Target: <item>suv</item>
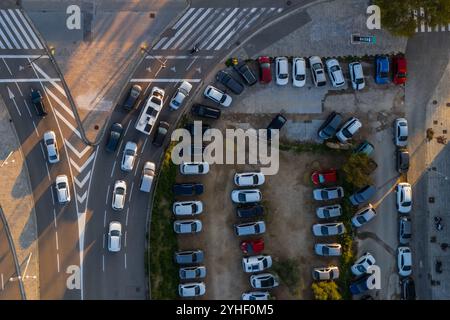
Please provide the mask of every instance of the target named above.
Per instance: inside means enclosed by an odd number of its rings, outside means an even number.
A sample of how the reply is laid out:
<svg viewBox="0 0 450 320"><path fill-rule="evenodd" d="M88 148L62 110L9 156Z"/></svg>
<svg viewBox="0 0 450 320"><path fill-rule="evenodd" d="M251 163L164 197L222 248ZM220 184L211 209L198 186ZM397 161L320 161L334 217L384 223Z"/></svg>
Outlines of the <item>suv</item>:
<svg viewBox="0 0 450 320"><path fill-rule="evenodd" d="M309 62L311 70L313 81L316 87L321 87L326 85L326 79L323 65L320 57L316 56L313 56L309 58Z"/></svg>
<svg viewBox="0 0 450 320"><path fill-rule="evenodd" d="M361 122L355 117L352 117L346 122L336 134L336 136L340 142L344 143L349 139L351 139L354 135L362 126Z"/></svg>
<svg viewBox="0 0 450 320"><path fill-rule="evenodd" d="M288 61L286 57L277 57L275 60L275 64L276 84L279 85L285 85L287 84L289 80L288 67Z"/></svg>
<svg viewBox="0 0 450 320"><path fill-rule="evenodd" d="M400 173L404 173L408 172L409 168L409 152L404 149L397 149L396 154L396 167L398 172Z"/></svg>
<svg viewBox="0 0 450 320"><path fill-rule="evenodd" d="M194 104L191 109L191 113L196 116L205 118L210 119L217 119L219 118L221 114L221 110L217 108L199 104Z"/></svg>
<svg viewBox="0 0 450 320"><path fill-rule="evenodd" d="M31 95L30 93L32 103L35 107L38 116L45 117L47 114L46 110L41 93L38 89L31 89Z"/></svg>
<svg viewBox="0 0 450 320"><path fill-rule="evenodd" d="M107 142L105 147L107 152L113 152L116 150L122 136L123 128L121 124L119 123L114 123L111 125L110 132Z"/></svg>
<svg viewBox="0 0 450 320"><path fill-rule="evenodd" d="M244 272L249 273L255 272L259 272L269 268L272 266L272 259L270 255L256 255L258 256L243 257L242 260L242 265Z"/></svg>
<svg viewBox="0 0 450 320"><path fill-rule="evenodd" d="M333 137L338 129L342 122L342 118L341 114L338 113L333 111L327 118L320 127L318 131L318 134L319 138L324 139L329 139Z"/></svg>
<svg viewBox="0 0 450 320"><path fill-rule="evenodd" d="M185 81L183 81L172 98L169 105L173 110L177 110L182 104L185 99L189 94L192 88L192 86L189 82Z"/></svg>
<svg viewBox="0 0 450 320"><path fill-rule="evenodd" d="M225 86L229 89L234 93L238 95L242 93L244 89L244 87L242 83L233 78L230 74L225 71L222 70L217 73L216 78L217 81Z"/></svg>
<svg viewBox="0 0 450 320"><path fill-rule="evenodd" d="M264 221L255 221L257 222L252 222L234 225L235 233L237 236L241 236L256 235L264 233L266 229Z"/></svg>
<svg viewBox="0 0 450 320"><path fill-rule="evenodd" d="M175 262L179 264L198 264L203 262L204 258L204 254L202 250L196 249L198 250L193 250L181 251L175 252L174 257Z"/></svg>
<svg viewBox="0 0 450 320"><path fill-rule="evenodd" d="M408 245L412 236L412 230L411 219L407 217L404 216L399 218L399 243L402 245Z"/></svg>
<svg viewBox="0 0 450 320"><path fill-rule="evenodd" d="M251 218L256 217L263 216L264 212L264 210L262 206L257 204L252 204L250 205L243 205L238 207L237 210L237 216L240 218Z"/></svg>
<svg viewBox="0 0 450 320"><path fill-rule="evenodd" d="M255 75L249 67L245 62L241 62L237 64L232 67L236 70L249 86L250 86L254 85L257 81L257 79Z"/></svg>
<svg viewBox="0 0 450 320"><path fill-rule="evenodd" d="M368 185L358 190L352 195L351 195L349 199L351 203L355 206L362 204L366 202L375 195L377 189L373 186Z"/></svg>
<svg viewBox="0 0 450 320"><path fill-rule="evenodd" d="M272 135L271 129L278 130L279 130L283 127L287 120L283 115L279 114L273 118L271 122L268 126L266 130L267 130L267 139L271 141Z"/></svg>
<svg viewBox="0 0 450 320"><path fill-rule="evenodd" d="M136 84L132 86L126 99L124 103L123 104L123 108L128 111L133 109L142 91L142 89L138 84L137 86Z"/></svg>
<svg viewBox="0 0 450 320"><path fill-rule="evenodd" d="M365 83L362 65L358 62L353 62L349 64L350 79L351 79L352 86L354 90L361 90L365 87Z"/></svg>

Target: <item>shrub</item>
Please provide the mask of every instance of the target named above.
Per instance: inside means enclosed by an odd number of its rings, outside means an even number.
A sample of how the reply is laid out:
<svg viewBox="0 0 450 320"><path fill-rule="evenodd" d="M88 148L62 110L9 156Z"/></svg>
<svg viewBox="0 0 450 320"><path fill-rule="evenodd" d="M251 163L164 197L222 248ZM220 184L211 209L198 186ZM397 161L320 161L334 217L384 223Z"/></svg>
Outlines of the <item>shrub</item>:
<svg viewBox="0 0 450 320"><path fill-rule="evenodd" d="M294 294L298 288L300 278L299 275L298 265L295 259L287 259L275 262L272 267L277 274L280 278L283 283L287 286L292 294Z"/></svg>
<svg viewBox="0 0 450 320"><path fill-rule="evenodd" d="M347 162L343 165L342 170L345 175L345 179L347 183L352 185L357 188L360 188L366 185L372 184L372 180L370 174L373 170L373 161L366 154L360 153L356 153L358 154L353 154L348 158Z"/></svg>
<svg viewBox="0 0 450 320"><path fill-rule="evenodd" d="M339 292L337 284L333 281L323 281L319 282L314 282L311 287L314 295L315 300L341 300L342 298L341 294Z"/></svg>

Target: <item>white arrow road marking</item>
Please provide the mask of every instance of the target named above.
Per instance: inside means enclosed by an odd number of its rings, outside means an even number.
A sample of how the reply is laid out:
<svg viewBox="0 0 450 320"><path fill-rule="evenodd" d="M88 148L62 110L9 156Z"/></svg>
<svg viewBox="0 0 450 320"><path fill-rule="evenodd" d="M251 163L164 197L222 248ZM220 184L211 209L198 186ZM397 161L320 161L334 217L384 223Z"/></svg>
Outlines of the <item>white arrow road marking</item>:
<svg viewBox="0 0 450 320"><path fill-rule="evenodd" d="M54 110L55 114L68 126L71 130L72 131L82 140L80 132L67 120L55 109Z"/></svg>
<svg viewBox="0 0 450 320"><path fill-rule="evenodd" d="M150 66L145 69L149 72L151 72L151 70L152 70Z"/></svg>
<svg viewBox="0 0 450 320"><path fill-rule="evenodd" d="M176 69L174 65L172 68L169 69L172 70L174 72L176 72Z"/></svg>
<svg viewBox="0 0 450 320"><path fill-rule="evenodd" d="M84 184L85 185L89 178L90 177L91 171L88 172L88 173L81 182L75 177L74 180L76 184L79 188L83 188Z"/></svg>
<svg viewBox="0 0 450 320"><path fill-rule="evenodd" d="M82 158L91 148L90 146L86 146L83 150L84 151L79 152L68 140L64 139L64 141L67 147L74 153L75 153L78 158Z"/></svg>
<svg viewBox="0 0 450 320"><path fill-rule="evenodd" d="M76 196L79 203L83 203L87 196L87 191L85 191L83 195L80 197L77 193L77 196Z"/></svg>
<svg viewBox="0 0 450 320"><path fill-rule="evenodd" d="M81 167L79 167L69 156L70 162L76 170L80 173L85 169L94 158L95 156L95 152L91 154L91 155Z"/></svg>
<svg viewBox="0 0 450 320"><path fill-rule="evenodd" d="M75 118L73 111L66 106L51 90L49 90L47 86L44 86L46 93L52 97L74 120Z"/></svg>
<svg viewBox="0 0 450 320"><path fill-rule="evenodd" d="M51 79L48 74L47 74L37 65L33 62L32 64L35 69L48 81L65 97L67 97L65 92L63 88L59 85L56 83L55 79ZM60 79L57 79L57 81L60 81Z"/></svg>
<svg viewBox="0 0 450 320"><path fill-rule="evenodd" d="M20 117L21 115L21 113L19 109L15 100L15 97L12 91L10 90L8 86L7 85L8 94L10 99L12 100L19 115Z"/></svg>

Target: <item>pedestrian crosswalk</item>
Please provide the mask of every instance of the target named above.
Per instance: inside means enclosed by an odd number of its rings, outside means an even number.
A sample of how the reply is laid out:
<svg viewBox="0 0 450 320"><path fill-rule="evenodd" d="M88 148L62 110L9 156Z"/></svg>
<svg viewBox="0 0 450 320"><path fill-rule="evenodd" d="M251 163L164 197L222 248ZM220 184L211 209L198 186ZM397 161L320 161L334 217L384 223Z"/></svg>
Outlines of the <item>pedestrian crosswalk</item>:
<svg viewBox="0 0 450 320"><path fill-rule="evenodd" d="M418 26L416 27L415 31L416 33L437 32L450 32L450 23L446 25L442 25L434 27L427 26L425 22L424 22L426 15L424 8L420 8L419 10L413 10L413 14L415 21L419 20Z"/></svg>
<svg viewBox="0 0 450 320"><path fill-rule="evenodd" d="M282 12L283 8L270 7L272 8L191 8L184 13L171 29L171 36L164 36L153 46L152 50L184 50L193 47L196 43L201 50L213 50L228 49L232 44L234 39L240 36L251 27L265 20Z"/></svg>
<svg viewBox="0 0 450 320"><path fill-rule="evenodd" d="M21 11L18 9L7 9L3 10L0 10L0 49L43 49L43 45L40 41Z"/></svg>

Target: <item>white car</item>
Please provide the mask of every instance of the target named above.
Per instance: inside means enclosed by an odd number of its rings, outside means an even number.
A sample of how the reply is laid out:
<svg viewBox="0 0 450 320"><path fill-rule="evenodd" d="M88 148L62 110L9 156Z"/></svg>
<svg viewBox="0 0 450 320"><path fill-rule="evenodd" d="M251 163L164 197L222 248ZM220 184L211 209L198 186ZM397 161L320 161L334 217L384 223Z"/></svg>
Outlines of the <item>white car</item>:
<svg viewBox="0 0 450 320"><path fill-rule="evenodd" d="M376 210L373 208L372 204L368 204L368 205L362 208L355 213L351 220L353 226L356 227L360 227L368 222L374 218L375 218L376 214Z"/></svg>
<svg viewBox="0 0 450 320"><path fill-rule="evenodd" d="M398 212L403 213L408 213L411 211L412 205L412 189L410 184L405 182L401 182L403 183L398 183L396 187L395 188L397 200L396 205Z"/></svg>
<svg viewBox="0 0 450 320"><path fill-rule="evenodd" d="M272 259L270 255L256 255L258 256L254 256L246 257L242 258L242 265L244 272L249 273L255 272L259 272L269 268L272 266Z"/></svg>
<svg viewBox="0 0 450 320"><path fill-rule="evenodd" d="M250 276L250 282L252 287L258 289L273 288L278 286L279 282L278 277L270 273L261 273L263 274L258 274Z"/></svg>
<svg viewBox="0 0 450 320"><path fill-rule="evenodd" d="M317 87L321 87L326 85L326 79L323 65L320 57L317 56L313 56L309 58L309 62L311 70L311 72L314 84Z"/></svg>
<svg viewBox="0 0 450 320"><path fill-rule="evenodd" d="M329 266L325 267L322 267L314 268L312 274L314 280L322 281L325 280L334 280L338 278L339 278L339 268L336 266Z"/></svg>
<svg viewBox="0 0 450 320"><path fill-rule="evenodd" d="M293 58L293 67L292 72L293 82L293 86L298 87L302 87L305 85L306 81L306 64L304 59L296 57L297 58Z"/></svg>
<svg viewBox="0 0 450 320"><path fill-rule="evenodd" d="M180 297L193 297L200 296L204 295L206 291L206 287L204 282L197 282L193 283L189 283L179 284L178 288L178 292Z"/></svg>
<svg viewBox="0 0 450 320"><path fill-rule="evenodd" d="M178 216L195 215L202 213L203 209L203 203L200 201L185 201L181 202L175 202L173 205L173 213Z"/></svg>
<svg viewBox="0 0 450 320"><path fill-rule="evenodd" d="M353 265L352 264L351 270L354 275L357 276L367 273L369 267L375 264L376 260L369 252L365 252L361 257L357 259Z"/></svg>
<svg viewBox="0 0 450 320"><path fill-rule="evenodd" d="M45 132L43 137L45 148L46 146L48 160L51 164L59 162L60 160L58 149L58 146L55 132L53 131L48 131L46 132Z"/></svg>
<svg viewBox="0 0 450 320"><path fill-rule="evenodd" d="M329 77L331 80L333 87L337 87L335 88L341 87L345 85L345 81L342 70L337 59L328 59L327 61L326 59L326 64L328 72Z"/></svg>
<svg viewBox="0 0 450 320"><path fill-rule="evenodd" d="M398 147L406 147L408 143L408 124L406 119L404 118L399 118L395 120L395 145Z"/></svg>
<svg viewBox="0 0 450 320"><path fill-rule="evenodd" d="M201 231L202 229L202 222L199 220L178 220L174 221L174 231L179 234L184 234L197 233Z"/></svg>
<svg viewBox="0 0 450 320"><path fill-rule="evenodd" d="M132 171L137 154L137 144L131 141L128 141L125 146L124 148L122 160L121 165L121 170L125 171L126 172Z"/></svg>
<svg viewBox="0 0 450 320"><path fill-rule="evenodd" d="M314 249L314 250L317 255L324 256L340 256L342 253L342 247L340 244L336 243L328 243L330 244L322 243L315 244Z"/></svg>
<svg viewBox="0 0 450 320"><path fill-rule="evenodd" d="M180 173L184 175L194 175L207 174L209 171L209 164L206 162L184 162L180 164Z"/></svg>
<svg viewBox="0 0 450 320"><path fill-rule="evenodd" d="M145 105L141 110L135 125L135 129L149 136L153 131L158 118L164 104L165 91L160 88L155 86L152 89L150 96L149 96Z"/></svg>
<svg viewBox="0 0 450 320"><path fill-rule="evenodd" d="M183 102L188 95L192 88L192 86L189 82L185 81L183 81L174 95L171 100L169 105L172 109L177 110L183 103Z"/></svg>
<svg viewBox="0 0 450 320"><path fill-rule="evenodd" d="M127 189L126 182L122 180L117 180L114 185L113 191L112 202L112 208L115 210L122 210L124 207Z"/></svg>
<svg viewBox="0 0 450 320"><path fill-rule="evenodd" d="M358 62L353 62L349 64L349 71L353 89L357 90L361 90L365 87L365 83L362 65Z"/></svg>
<svg viewBox="0 0 450 320"><path fill-rule="evenodd" d="M265 177L263 173L259 172L247 172L245 173L236 173L234 177L234 183L238 186L242 187L253 186L257 186L262 185L265 181Z"/></svg>
<svg viewBox="0 0 450 320"><path fill-rule="evenodd" d="M257 292L251 292L243 293L241 297L241 300L269 300L270 296L269 292L265 291L267 292L255 291Z"/></svg>
<svg viewBox="0 0 450 320"><path fill-rule="evenodd" d="M398 267L398 271L399 275L405 277L411 275L412 271L412 258L411 249L408 247L399 247L398 250L397 261Z"/></svg>
<svg viewBox="0 0 450 320"><path fill-rule="evenodd" d="M315 189L313 190L313 194L314 200L331 200L340 198L344 197L344 191L342 187L338 186L336 187L321 188Z"/></svg>
<svg viewBox="0 0 450 320"><path fill-rule="evenodd" d="M227 94L216 88L214 86L208 85L205 90L204 92L204 96L219 104L224 107L228 107L230 106L232 102L232 97Z"/></svg>
<svg viewBox="0 0 450 320"><path fill-rule="evenodd" d="M122 228L121 223L116 221L112 221L109 225L108 240L108 250L111 252L119 252L121 249L121 244Z"/></svg>
<svg viewBox="0 0 450 320"><path fill-rule="evenodd" d="M314 224L312 228L314 236L329 236L340 235L344 233L345 233L345 227L343 223L341 222L337 222L335 223L315 224Z"/></svg>
<svg viewBox="0 0 450 320"><path fill-rule="evenodd" d="M277 57L275 60L275 64L276 84L279 85L284 85L288 84L289 79L288 78L288 61L286 57Z"/></svg>
<svg viewBox="0 0 450 320"><path fill-rule="evenodd" d="M70 189L67 175L58 175L56 178L55 185L58 201L61 205L62 204L70 202L71 198L70 193Z"/></svg>
<svg viewBox="0 0 450 320"><path fill-rule="evenodd" d="M359 119L355 118L357 117L352 117L344 124L336 134L336 136L340 142L344 143L348 141L347 140L351 139L362 126L362 124Z"/></svg>
<svg viewBox="0 0 450 320"><path fill-rule="evenodd" d="M342 210L341 205L337 204L336 205L332 205L320 207L316 209L316 214L318 218L323 219L335 218L341 216L342 214Z"/></svg>
<svg viewBox="0 0 450 320"><path fill-rule="evenodd" d="M262 198L262 195L259 189L248 189L244 190L233 190L231 194L232 201L236 203L247 203L260 202Z"/></svg>

